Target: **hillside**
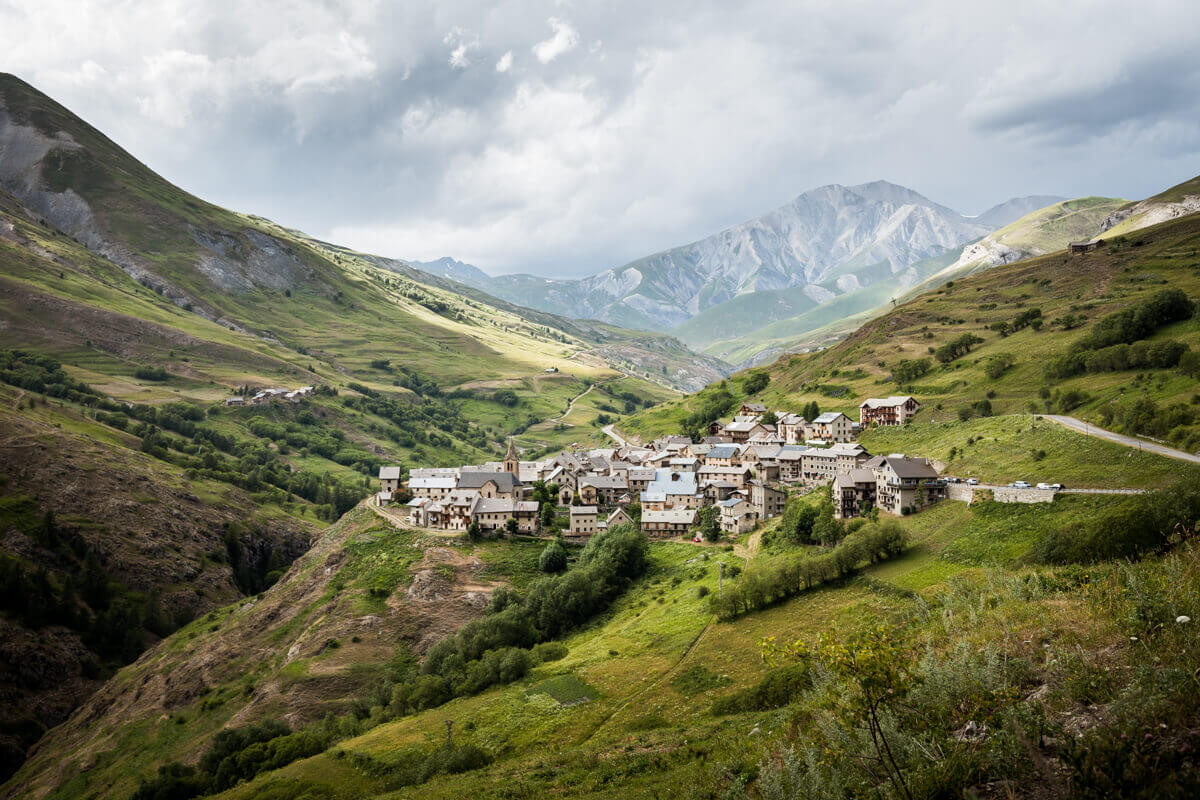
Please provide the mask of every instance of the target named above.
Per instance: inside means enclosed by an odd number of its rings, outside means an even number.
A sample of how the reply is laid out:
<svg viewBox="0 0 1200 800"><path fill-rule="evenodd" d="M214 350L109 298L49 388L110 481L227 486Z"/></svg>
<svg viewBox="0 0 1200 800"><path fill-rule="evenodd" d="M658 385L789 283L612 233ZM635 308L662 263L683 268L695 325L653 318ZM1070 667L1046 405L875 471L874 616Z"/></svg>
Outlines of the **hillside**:
<svg viewBox="0 0 1200 800"><path fill-rule="evenodd" d="M813 400L824 410L843 411L858 419L858 404L867 397L911 392L925 405L917 421L950 420L966 415L1039 412L1068 413L1103 425L1165 439L1190 451L1200 449L1200 423L1195 412L1196 376L1192 360L1173 367L1121 360L1050 374L1047 366L1067 353L1105 318L1148 299L1167 287L1181 290L1195 303L1200 293L1200 215L1190 215L1144 229L1129 237L1116 237L1098 250L1074 257L1061 251L977 272L904 302L858 328L852 335L820 352L784 356L764 369L771 381L759 397L773 407L798 408ZM685 398L639 414L620 424L621 431L649 437L676 427L697 402ZM1141 348L1174 340L1200 353L1200 322L1193 316L1129 340ZM963 347L967 352L940 361L937 352L968 336L979 340ZM1133 413L1137 401L1155 403Z"/></svg>
<svg viewBox="0 0 1200 800"><path fill-rule="evenodd" d="M168 763L204 764L222 727L274 737L269 745L230 745L251 778L218 794L223 798L480 797L750 797L815 776L787 753L827 752L823 776L865 789L887 781L855 758L866 727L838 698L853 699L858 685L839 676L829 646L866 654L871 641L900 673L884 678L910 701L896 709L892 742L904 742L902 761L909 780L957 792L1001 784L1017 797L1075 796L1067 788L1100 778L1124 786L1188 778L1190 767L1169 755L1197 721L1187 666L1200 650L1193 628L1172 621L1195 612L1197 552L1193 543L1133 565L1045 563L1045 541L1133 510L1142 500L1109 496L1064 496L1049 506L947 503L899 522L911 542L902 558L869 566L851 578L727 619L714 617L709 599L718 589L718 563L725 563L724 592L755 585L749 577L813 551L789 541L779 520L725 548L666 541L650 545L648 569L594 622L561 638L523 677L419 712L402 711L415 654L427 653L431 638L481 613L484 596L501 584L529 593L539 545L507 541L476 544L392 528L364 507L344 517L261 598L220 609L182 629L113 679L71 721L49 733L4 796L124 798ZM813 662L760 657L765 639L814 648ZM1038 441L1027 418L1001 418L992 430L1006 440ZM1072 761L1076 747L1114 755L1089 766ZM1068 452L1085 452L1092 442L1077 434L1064 435ZM1034 731L1032 751L1012 746L1009 735ZM1141 467L1166 475L1173 465L1148 455ZM1134 731L1145 746L1132 753L1119 749ZM1154 739L1141 739L1143 725L1156 728Z"/></svg>
<svg viewBox="0 0 1200 800"><path fill-rule="evenodd" d="M320 530L363 497L380 464L480 462L499 455L508 434L528 453L597 435L609 415L662 400L720 377L724 364L695 356L670 336L569 320L518 306L428 273L321 242L267 220L219 208L174 187L83 120L15 77L0 74L0 401L5 421L0 546L5 611L0 670L9 677L0 722L0 776L17 767L26 747L65 716L112 672L188 619L270 585ZM268 388L316 387L301 403L226 408L224 400Z"/></svg>
<svg viewBox="0 0 1200 800"><path fill-rule="evenodd" d="M1127 234L1145 227L1171 219L1200 212L1200 176L1170 188L1154 196L1137 203L1128 204L1112 212L1102 223L1101 232L1106 238Z"/></svg>
<svg viewBox="0 0 1200 800"><path fill-rule="evenodd" d="M922 280L929 272L913 265L953 250L1055 198L1034 197L1013 199L970 219L901 186L879 181L852 187L830 185L807 191L785 206L717 234L578 280L551 280L527 275L485 276L475 268L446 258L428 266L482 287L495 294L573 317L594 317L629 327L670 330L690 345L725 358L713 342L743 335L749 343L760 325L815 308L868 286L887 297ZM746 310L760 299L769 313L761 319Z"/></svg>

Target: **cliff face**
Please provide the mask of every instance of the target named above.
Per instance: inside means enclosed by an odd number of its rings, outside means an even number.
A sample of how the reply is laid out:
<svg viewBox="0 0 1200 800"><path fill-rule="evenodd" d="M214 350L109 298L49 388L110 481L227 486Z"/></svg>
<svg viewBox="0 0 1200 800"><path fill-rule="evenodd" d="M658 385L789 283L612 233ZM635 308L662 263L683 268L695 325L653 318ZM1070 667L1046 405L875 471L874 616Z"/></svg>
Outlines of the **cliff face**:
<svg viewBox="0 0 1200 800"><path fill-rule="evenodd" d="M37 593L27 604L9 596L5 605L14 611L0 621L0 777L7 777L22 763L26 751L45 730L59 724L101 685L106 674L179 624L254 591L270 570L283 568L306 550L312 533L306 525L290 519L253 519L253 501L243 492L230 488L214 503L211 484L194 482L135 450L116 447L70 430L83 420L52 406L32 407L33 399L6 386L0 393L0 426L6 432L0 442L0 558L6 566L4 592ZM60 589L42 597L38 583L43 580ZM18 416L13 406L31 406ZM14 568L27 577L16 579Z"/></svg>

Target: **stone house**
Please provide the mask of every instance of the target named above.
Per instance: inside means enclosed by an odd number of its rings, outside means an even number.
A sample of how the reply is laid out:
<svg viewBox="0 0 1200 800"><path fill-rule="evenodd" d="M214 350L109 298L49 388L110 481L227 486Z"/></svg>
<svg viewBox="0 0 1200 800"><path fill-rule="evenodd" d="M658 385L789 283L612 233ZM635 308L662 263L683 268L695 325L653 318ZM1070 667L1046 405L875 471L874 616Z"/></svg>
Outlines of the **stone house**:
<svg viewBox="0 0 1200 800"><path fill-rule="evenodd" d="M764 482L755 480L750 483L750 505L761 521L780 516L783 512L786 500L786 493L770 486Z"/></svg>
<svg viewBox="0 0 1200 800"><path fill-rule="evenodd" d="M921 407L920 403L911 396L892 396L885 398L867 398L860 406L860 425L865 428L870 425L885 426L900 426L906 424Z"/></svg>
<svg viewBox="0 0 1200 800"><path fill-rule="evenodd" d="M865 515L876 505L877 477L873 470L865 468L856 468L845 472L840 472L835 476L832 487L834 510L834 517L841 519L847 519Z"/></svg>
<svg viewBox="0 0 1200 800"><path fill-rule="evenodd" d="M754 528L757 521L757 515L749 502L742 498L735 497L720 501L716 504L719 509L719 522L720 528L724 533L736 534L748 531Z"/></svg>
<svg viewBox="0 0 1200 800"><path fill-rule="evenodd" d="M523 494L523 486L516 475L511 472L464 471L459 474L456 490L473 490L483 497L488 498L500 498L519 499Z"/></svg>
<svg viewBox="0 0 1200 800"><path fill-rule="evenodd" d="M883 457L874 471L876 476L876 505L882 510L895 515L916 512L946 497L946 484L926 458L909 458L899 454Z"/></svg>
<svg viewBox="0 0 1200 800"><path fill-rule="evenodd" d="M402 466L380 466L378 475L380 483L380 488L381 492L394 493L401 487L402 471Z"/></svg>
<svg viewBox="0 0 1200 800"><path fill-rule="evenodd" d="M822 440L828 442L848 442L853 440L853 424L849 417L840 412L827 412L820 415L810 422L806 427L805 435L807 440Z"/></svg>
<svg viewBox="0 0 1200 800"><path fill-rule="evenodd" d="M643 508L641 515L641 530L652 538L665 538L677 535L686 535L696 523L696 511L691 508L669 508L660 510Z"/></svg>
<svg viewBox="0 0 1200 800"><path fill-rule="evenodd" d="M597 532L597 520L598 514L596 506L570 506L570 523L568 532L573 535L591 535Z"/></svg>

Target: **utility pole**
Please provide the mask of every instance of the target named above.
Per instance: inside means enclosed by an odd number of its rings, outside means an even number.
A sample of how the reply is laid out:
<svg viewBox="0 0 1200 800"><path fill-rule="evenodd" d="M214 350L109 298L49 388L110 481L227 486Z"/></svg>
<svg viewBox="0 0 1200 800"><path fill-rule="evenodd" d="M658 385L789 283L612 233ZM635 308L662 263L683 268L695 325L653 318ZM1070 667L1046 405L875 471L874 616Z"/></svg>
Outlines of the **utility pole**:
<svg viewBox="0 0 1200 800"><path fill-rule="evenodd" d="M718 597L720 597L722 592L723 584L723 576L725 565L726 564L722 561L718 563L719 578L718 587Z"/></svg>

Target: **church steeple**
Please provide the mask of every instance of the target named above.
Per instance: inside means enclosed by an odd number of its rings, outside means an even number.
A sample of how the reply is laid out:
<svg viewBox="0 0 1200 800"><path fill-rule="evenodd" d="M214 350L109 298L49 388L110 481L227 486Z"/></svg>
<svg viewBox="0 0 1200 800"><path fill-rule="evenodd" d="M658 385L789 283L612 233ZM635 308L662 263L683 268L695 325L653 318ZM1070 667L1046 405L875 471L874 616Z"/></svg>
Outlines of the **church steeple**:
<svg viewBox="0 0 1200 800"><path fill-rule="evenodd" d="M519 477L519 457L512 437L509 437L507 450L504 461L504 470L514 476Z"/></svg>

